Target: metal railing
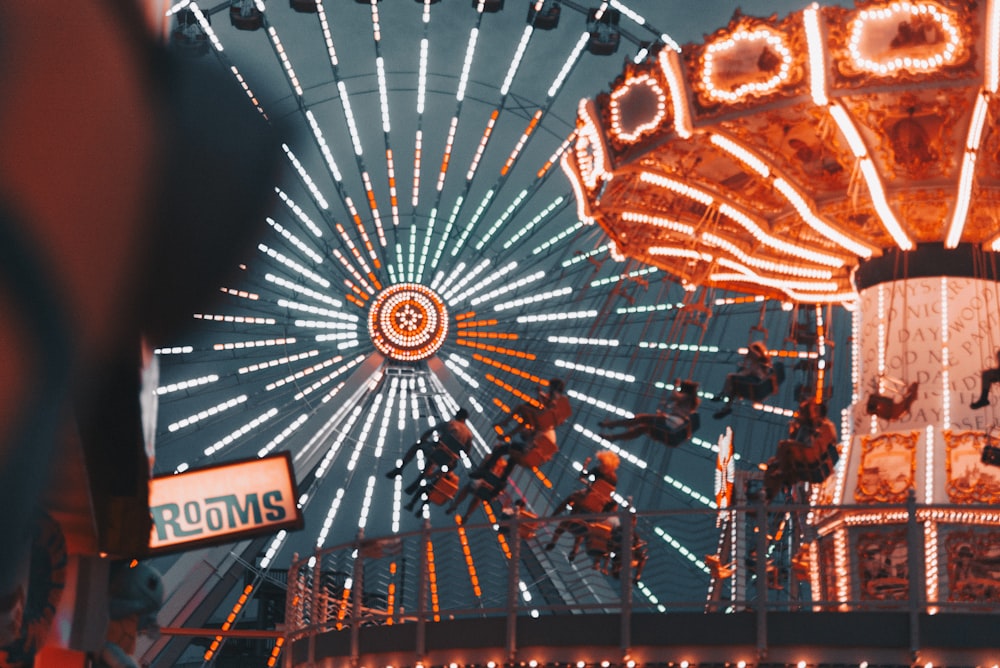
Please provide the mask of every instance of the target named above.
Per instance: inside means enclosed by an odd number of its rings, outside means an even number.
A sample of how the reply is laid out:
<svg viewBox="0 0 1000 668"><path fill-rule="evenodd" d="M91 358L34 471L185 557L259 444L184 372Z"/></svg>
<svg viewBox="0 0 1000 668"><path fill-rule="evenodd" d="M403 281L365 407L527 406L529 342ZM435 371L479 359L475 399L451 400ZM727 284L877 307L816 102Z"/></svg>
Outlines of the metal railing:
<svg viewBox="0 0 1000 668"><path fill-rule="evenodd" d="M470 618L506 618L506 643L509 654L517 645L517 618L600 613L618 615L623 650L630 644L633 615L684 612L746 612L755 615L759 650L767 645L767 615L774 612L904 611L910 614L914 650L919 644L917 618L927 612L997 612L1000 587L1000 568L995 575L996 592L983 590L980 599L946 585L953 575L944 540L936 548L936 563L925 564L926 527L934 511L957 513L991 508L963 506L919 506L912 501L904 505L816 507L759 503L720 511L688 509L631 514L626 510L606 515L569 515L546 518L511 517L505 520L435 528L426 522L422 530L378 538L359 537L351 543L327 548L293 561L288 574L287 638L292 641L336 630L351 632L351 657L358 658L358 631L365 626L415 624L415 654L421 657L427 623ZM833 533L865 513L869 519L851 529L856 533L835 547ZM977 529L1000 546L1000 526L986 521ZM943 595L928 597L925 584L930 573ZM884 533L887 552L864 552ZM837 559L822 556L811 565L806 561L836 550L843 552ZM555 547L547 549L557 531L561 533ZM622 554L631 543L633 559ZM873 511L888 519L877 524Z"/></svg>

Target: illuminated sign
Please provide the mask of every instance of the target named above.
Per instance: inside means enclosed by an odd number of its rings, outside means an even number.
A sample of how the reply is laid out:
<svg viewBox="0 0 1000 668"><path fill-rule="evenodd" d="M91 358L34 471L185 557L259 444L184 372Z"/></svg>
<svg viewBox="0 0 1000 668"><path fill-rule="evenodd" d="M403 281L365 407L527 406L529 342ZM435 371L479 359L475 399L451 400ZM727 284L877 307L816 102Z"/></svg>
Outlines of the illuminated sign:
<svg viewBox="0 0 1000 668"><path fill-rule="evenodd" d="M297 495L290 455L286 451L266 458L239 461L173 475L155 478L150 481L149 502L152 524L149 546L151 551L174 549L209 542L228 542L249 536L291 528L301 528L303 523L301 512L297 506Z"/></svg>

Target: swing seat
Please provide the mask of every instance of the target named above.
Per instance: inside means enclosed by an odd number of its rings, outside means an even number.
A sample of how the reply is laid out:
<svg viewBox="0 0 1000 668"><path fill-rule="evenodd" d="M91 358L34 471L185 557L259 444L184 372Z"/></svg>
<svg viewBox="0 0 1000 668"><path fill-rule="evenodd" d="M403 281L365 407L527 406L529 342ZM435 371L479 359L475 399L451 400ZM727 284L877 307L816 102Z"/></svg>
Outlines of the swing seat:
<svg viewBox="0 0 1000 668"><path fill-rule="evenodd" d="M839 459L839 452L835 444L830 444L827 448L821 455L819 460L808 468L806 481L812 483L818 484L826 480L832 473Z"/></svg>
<svg viewBox="0 0 1000 668"><path fill-rule="evenodd" d="M524 509L522 509L519 515L518 533L521 538L527 540L535 537L539 523L531 520L537 520L538 515ZM501 523L498 532L504 535L508 535L510 531L509 523L512 518L506 517L504 522Z"/></svg>
<svg viewBox="0 0 1000 668"><path fill-rule="evenodd" d="M608 553L611 541L612 526L605 522L590 522L587 528L587 533L585 539L585 548L587 555L593 558L598 558Z"/></svg>
<svg viewBox="0 0 1000 668"><path fill-rule="evenodd" d="M606 480L602 479L598 479L593 482L585 493L574 506L579 512L594 513L600 513L611 500L615 486Z"/></svg>
<svg viewBox="0 0 1000 668"><path fill-rule="evenodd" d="M545 410L538 413L534 416L534 428L539 431L548 431L556 428L562 424L571 416L572 412L571 406L568 397L561 395L554 400L552 405Z"/></svg>
<svg viewBox="0 0 1000 668"><path fill-rule="evenodd" d="M687 441L700 426L700 417L698 413L694 412L685 417L676 415L666 416L662 423L658 427L659 434L656 435L661 437L657 439L672 447L676 447Z"/></svg>
<svg viewBox="0 0 1000 668"><path fill-rule="evenodd" d="M733 379L733 394L747 400L759 402L778 391L780 384L784 381L785 373L784 364L776 361L772 366L772 372L764 378L752 380L742 379L737 377Z"/></svg>
<svg viewBox="0 0 1000 668"><path fill-rule="evenodd" d="M866 405L866 413L890 421L897 420L908 413L912 404L916 397L919 386L919 382L913 382L908 386L904 395L897 401L891 397L875 392L869 395Z"/></svg>
<svg viewBox="0 0 1000 668"><path fill-rule="evenodd" d="M458 460L459 454L458 444L452 437L453 444L449 444L444 436L442 436L442 441L436 444L428 456L429 461L433 463L439 467L446 466L453 468Z"/></svg>
<svg viewBox="0 0 1000 668"><path fill-rule="evenodd" d="M454 497L458 489L459 479L455 473L449 471L437 477L430 489L428 493L428 501L436 505L443 505L451 501Z"/></svg>
<svg viewBox="0 0 1000 668"><path fill-rule="evenodd" d="M511 450L510 455L510 459L516 464L529 468L533 468L550 461L558 450L556 443L544 435L539 433L534 435L532 442L525 451Z"/></svg>

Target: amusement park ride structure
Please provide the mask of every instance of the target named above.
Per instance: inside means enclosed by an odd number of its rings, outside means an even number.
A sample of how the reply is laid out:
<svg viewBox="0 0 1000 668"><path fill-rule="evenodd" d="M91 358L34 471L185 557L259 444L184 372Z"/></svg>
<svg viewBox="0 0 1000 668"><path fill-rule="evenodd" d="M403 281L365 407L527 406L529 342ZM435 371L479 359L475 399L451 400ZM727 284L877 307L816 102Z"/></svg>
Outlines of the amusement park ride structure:
<svg viewBox="0 0 1000 668"><path fill-rule="evenodd" d="M841 464L830 477L810 489L810 502L825 509L809 513L800 535L800 564L808 564L813 599L832 602L906 600L994 604L998 584L993 564L1000 555L1000 476L983 455L996 409L970 406L979 394L981 369L993 365L1000 308L996 259L1000 244L1000 133L995 122L1000 78L1000 2L916 1L858 2L855 8L813 6L783 18L754 18L737 14L726 27L683 49L665 46L641 63L627 65L608 93L580 102L576 132L561 165L573 184L580 218L602 226L620 253L666 271L691 290L711 286L799 304L842 304L853 313L852 401L841 418ZM918 531L907 528L906 513L885 513L871 506L910 500L920 504ZM827 399L820 359L813 401Z"/></svg>

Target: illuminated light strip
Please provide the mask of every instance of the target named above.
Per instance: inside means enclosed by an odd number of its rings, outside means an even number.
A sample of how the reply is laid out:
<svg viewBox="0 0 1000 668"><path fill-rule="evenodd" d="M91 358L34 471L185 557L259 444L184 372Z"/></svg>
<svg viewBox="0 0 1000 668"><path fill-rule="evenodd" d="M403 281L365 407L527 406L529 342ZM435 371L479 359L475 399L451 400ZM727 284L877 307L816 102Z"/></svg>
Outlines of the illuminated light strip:
<svg viewBox="0 0 1000 668"><path fill-rule="evenodd" d="M215 374L194 378L188 380L171 383L167 385L156 388L156 395L161 396L170 393L190 389L214 382L219 381L219 376Z"/></svg>
<svg viewBox="0 0 1000 668"><path fill-rule="evenodd" d="M534 249L531 254L536 255L545 251L549 248L563 240L581 229L584 225L584 223L578 221L558 234Z"/></svg>
<svg viewBox="0 0 1000 668"><path fill-rule="evenodd" d="M653 593L644 582L640 581L635 585L651 604L655 605L658 611L662 613L668 612L666 606L659 602L658 598Z"/></svg>
<svg viewBox="0 0 1000 668"><path fill-rule="evenodd" d="M337 490L318 533L316 541L316 549L320 549L324 547L328 535L340 506L346 490L342 487Z"/></svg>
<svg viewBox="0 0 1000 668"><path fill-rule="evenodd" d="M515 340L519 339L519 335L514 333L498 332L482 332L469 331L460 333L460 336L464 336L470 338L481 338L507 340Z"/></svg>
<svg viewBox="0 0 1000 668"><path fill-rule="evenodd" d="M376 443L376 447L373 455L376 460L382 458L388 432L388 428L394 408L394 404L398 393L398 384L394 378L389 391L382 418L379 422L379 429Z"/></svg>
<svg viewBox="0 0 1000 668"><path fill-rule="evenodd" d="M656 129L666 115L666 96L660 86L659 82L649 74L639 74L641 75L626 78L624 82L610 94L611 131L618 139L632 144L644 134ZM656 112L650 120L638 125L632 131L625 131L622 126L620 104L619 99L631 91L634 86L644 86L650 89L657 99Z"/></svg>
<svg viewBox="0 0 1000 668"><path fill-rule="evenodd" d="M495 189L491 188L485 195L471 218L465 226L462 234L458 241L452 250L452 257L457 256L470 234L496 193Z"/></svg>
<svg viewBox="0 0 1000 668"><path fill-rule="evenodd" d="M817 6L811 6L803 11L803 19L806 35L809 60L810 92L814 103L818 106L825 106L829 103L826 88L825 43L822 34L819 18L819 11Z"/></svg>
<svg viewBox="0 0 1000 668"><path fill-rule="evenodd" d="M606 150L601 125L600 113L592 101L583 98L578 105L578 126L576 130L577 139L574 143L574 150L571 156L575 158L575 167L579 172L583 185L592 190L597 188L598 184L614 177ZM570 168L568 164L570 154L565 154L563 160L563 167L573 182L578 180L573 174L575 170ZM581 185L580 192L584 191Z"/></svg>
<svg viewBox="0 0 1000 668"><path fill-rule="evenodd" d="M487 372L484 377L489 381L504 389L512 394L519 399L526 403L539 409L543 408L541 402L537 399L521 391L491 374Z"/></svg>
<svg viewBox="0 0 1000 668"><path fill-rule="evenodd" d="M543 165L536 173L536 176L539 180L543 178L551 167L554 164L561 159L565 152L576 139L576 131L574 130L562 143Z"/></svg>
<svg viewBox="0 0 1000 668"><path fill-rule="evenodd" d="M671 191L694 200L706 206L711 206L714 202L713 196L706 192L683 183L674 179L670 178L648 171L643 171L640 175L640 180Z"/></svg>
<svg viewBox="0 0 1000 668"><path fill-rule="evenodd" d="M472 62L474 55L479 33L479 28L475 27L471 29L467 44L461 73L458 88L456 94L456 101L461 102L463 101L465 94Z"/></svg>
<svg viewBox="0 0 1000 668"><path fill-rule="evenodd" d="M318 315L346 320L350 322L357 323L360 319L352 314L332 310L312 305L289 301L285 299L278 299L276 304L280 307L292 310L300 310L311 314ZM293 344L294 339L279 339L276 341L286 341ZM345 328L349 326L341 324L340 327ZM338 327L331 323L330 327Z"/></svg>
<svg viewBox="0 0 1000 668"><path fill-rule="evenodd" d="M240 427L216 442L204 450L204 454L209 457L231 443L255 429L271 418L278 414L278 408L272 408L264 413L254 418L249 422Z"/></svg>
<svg viewBox="0 0 1000 668"><path fill-rule="evenodd" d="M539 109L534 114L531 120L519 139L504 165L500 171L500 176L506 176L516 161L524 147L536 128L543 114L543 110Z"/></svg>
<svg viewBox="0 0 1000 668"><path fill-rule="evenodd" d="M833 276L833 271L825 269L812 269L795 265L768 261L746 253L734 244L723 238L711 233L706 232L701 235L704 242L727 251L746 265L767 271L794 276L824 280L830 280Z"/></svg>
<svg viewBox="0 0 1000 668"><path fill-rule="evenodd" d="M260 567L262 569L268 568L277 552L283 543L287 535L287 530L280 530L270 544L261 560Z"/></svg>
<svg viewBox="0 0 1000 668"><path fill-rule="evenodd" d="M967 220L968 211L971 201L971 196L974 180L976 161L982 137L982 133L988 110L990 99L985 91L977 96L970 124L960 175L956 201L951 221L945 243L945 248L956 248L961 239L961 235Z"/></svg>
<svg viewBox="0 0 1000 668"><path fill-rule="evenodd" d="M731 138L719 134L713 133L710 137L711 143L722 149L762 177L766 178L770 176L770 169L766 163L754 153L738 142Z"/></svg>
<svg viewBox="0 0 1000 668"><path fill-rule="evenodd" d="M647 305L623 307L618 307L615 312L618 314L644 313L661 311L665 311L684 308L684 304L680 302L672 304L666 303L662 303Z"/></svg>
<svg viewBox="0 0 1000 668"><path fill-rule="evenodd" d="M325 288L330 288L330 281L281 253L263 243L258 243L258 250L305 278L309 279Z"/></svg>
<svg viewBox="0 0 1000 668"><path fill-rule="evenodd" d="M373 295L375 293L375 289L348 261L346 257L339 251L341 250L335 248L333 251L334 257L340 261L342 265L355 279L360 285L362 285L369 295Z"/></svg>
<svg viewBox="0 0 1000 668"><path fill-rule="evenodd" d="M590 287L597 287L625 281L634 278L659 272L658 267L648 267L615 276L595 280L590 283Z"/></svg>
<svg viewBox="0 0 1000 668"><path fill-rule="evenodd" d="M271 218L266 216L266 222L285 239L294 246L301 252L306 255L317 264L321 264L323 260L322 256L317 253L296 236Z"/></svg>
<svg viewBox="0 0 1000 668"><path fill-rule="evenodd" d="M638 347L642 348L668 350L678 350L688 352L698 352L717 353L721 350L718 346L693 344L639 341ZM660 382L658 380L658 387Z"/></svg>
<svg viewBox="0 0 1000 668"><path fill-rule="evenodd" d="M509 92L511 86L516 73L520 65L527 47L528 42L533 32L533 27L530 25L526 25L523 31L514 55L510 63L500 90L501 96L506 96Z"/></svg>
<svg viewBox="0 0 1000 668"><path fill-rule="evenodd" d="M939 600L939 588L938 531L936 525L927 520L924 524L924 553L926 567L925 600L930 602ZM940 609L936 606L928 606L928 614L936 614ZM914 584L919 587L919 582Z"/></svg>
<svg viewBox="0 0 1000 668"><path fill-rule="evenodd" d="M617 347L621 344L618 339L591 338L587 338L571 336L548 336L547 341L551 343L574 345L588 345L612 347Z"/></svg>
<svg viewBox="0 0 1000 668"><path fill-rule="evenodd" d="M293 88L297 96L301 99L303 95L303 91L293 67L281 42L274 27L268 25L267 31L274 49L282 64L289 81Z"/></svg>
<svg viewBox="0 0 1000 668"><path fill-rule="evenodd" d="M690 236L694 234L695 227L661 216L655 216L639 212L626 211L622 213L620 217L623 220L645 224L669 230Z"/></svg>
<svg viewBox="0 0 1000 668"><path fill-rule="evenodd" d="M718 298L713 301L713 305L717 306L726 305L733 305L758 302L757 303L766 301L765 297L758 295L753 295L751 296L724 298Z"/></svg>
<svg viewBox="0 0 1000 668"><path fill-rule="evenodd" d="M283 191L279 188L275 187L275 191L286 205L307 228L311 232L318 237L323 237L322 231L296 203Z"/></svg>
<svg viewBox="0 0 1000 668"><path fill-rule="evenodd" d="M838 528L834 533L834 564L837 600L841 603L846 603L849 599L849 583L850 585L847 540L846 531L842 528Z"/></svg>
<svg viewBox="0 0 1000 668"><path fill-rule="evenodd" d="M474 593L477 599L482 598L482 592L479 581L468 540L465 530L460 519L455 516L455 520L458 525L457 530L461 546L466 563L467 569ZM485 508L487 504L481 504Z"/></svg>
<svg viewBox="0 0 1000 668"><path fill-rule="evenodd" d="M354 149L355 155L359 157L363 155L363 149L349 97L346 85L343 81L338 80L337 85L338 91Z"/></svg>
<svg viewBox="0 0 1000 668"><path fill-rule="evenodd" d="M635 381L635 376L588 365L582 365L557 358L554 362L555 366L572 370L579 371L589 374L630 383Z"/></svg>
<svg viewBox="0 0 1000 668"><path fill-rule="evenodd" d="M438 244L437 250L434 253L434 258L431 262L431 267L437 267L438 263L441 259L441 255L444 251L444 246L451 237L451 232L459 213L462 209L462 203L465 202L465 195L460 195L455 200L455 206L452 207L451 214L448 218L448 222L444 228L444 234L441 235L441 240Z"/></svg>
<svg viewBox="0 0 1000 668"><path fill-rule="evenodd" d="M694 436L688 440L693 444L698 446L714 454L718 454L719 448L717 443L713 443ZM732 455L733 461L740 461L741 457L739 453L733 451ZM672 385L664 384L664 385L674 389ZM661 385L657 382L657 386ZM793 410L788 412L793 413Z"/></svg>
<svg viewBox="0 0 1000 668"><path fill-rule="evenodd" d="M570 158L570 153L565 153L560 160L560 166L564 174L569 181L574 194L574 199L576 203L576 208L577 218L589 225L593 225L595 221L593 217L588 215L588 201L586 192L583 181L584 177L577 171Z"/></svg>
<svg viewBox="0 0 1000 668"><path fill-rule="evenodd" d="M651 246L646 249L647 254L655 256L677 257L703 261L703 262L710 263L714 261L714 256L706 252L693 249L675 247Z"/></svg>
<svg viewBox="0 0 1000 668"><path fill-rule="evenodd" d="M362 506L361 512L358 519L358 527L363 530L366 526L370 511L376 478L376 476L372 475L368 479Z"/></svg>
<svg viewBox="0 0 1000 668"><path fill-rule="evenodd" d="M813 205L806 201L805 197L791 184L781 177L773 179L773 185L789 202L795 208L801 219L805 221L817 233L846 249L864 258L868 258L873 254L871 249L837 230L823 220L815 213Z"/></svg>
<svg viewBox="0 0 1000 668"><path fill-rule="evenodd" d="M426 87L427 69L429 45L429 41L427 37L421 38L419 59L418 76L417 109L417 114L423 114L425 105Z"/></svg>
<svg viewBox="0 0 1000 668"><path fill-rule="evenodd" d="M307 109L305 115L309 123L315 139L325 160L328 169L333 177L338 183L342 181L342 176L323 134L322 131L311 110Z"/></svg>
<svg viewBox="0 0 1000 668"><path fill-rule="evenodd" d="M480 142L475 153L466 176L466 181L470 182L474 177L483 154L488 143L496 121L499 115L499 109L494 109L481 137Z"/></svg>
<svg viewBox="0 0 1000 668"><path fill-rule="evenodd" d="M443 190L444 182L447 172L458 123L458 115L452 117L452 118L439 172L436 189L439 193Z"/></svg>
<svg viewBox="0 0 1000 668"><path fill-rule="evenodd" d="M432 239L437 216L437 208L432 208L428 216L428 225L424 235L424 242L422 246L417 274L415 282L419 283L423 283L423 277L427 264L427 260Z"/></svg>
<svg viewBox="0 0 1000 668"><path fill-rule="evenodd" d="M372 275L372 270L358 248L349 237L346 230L342 224L336 223L336 229L347 247L351 252L358 263L367 274ZM335 256L339 253L339 249L334 249ZM369 241L368 243L369 249L371 248Z"/></svg>
<svg viewBox="0 0 1000 668"><path fill-rule="evenodd" d="M625 409L606 402L602 400L573 390L568 390L567 395L572 398L589 404L598 408L622 417L631 419L636 415Z"/></svg>
<svg viewBox="0 0 1000 668"><path fill-rule="evenodd" d="M683 556L689 560L695 566L706 574L710 574L711 572L707 565L686 547L668 533L658 526L654 526L654 533L676 550Z"/></svg>
<svg viewBox="0 0 1000 668"><path fill-rule="evenodd" d="M355 423L361 414L361 405L354 408L346 420L342 428L337 434L334 440L330 445L323 459L317 467L315 475L315 479L322 479L329 468L339 449L352 429Z"/></svg>
<svg viewBox="0 0 1000 668"><path fill-rule="evenodd" d="M842 267L845 263L844 259L824 253L817 252L805 247L795 245L767 233L759 224L744 213L727 204L723 203L719 207L719 212L740 225L759 241L765 245L794 256L820 264L833 267ZM827 225L817 217L814 221L805 221L811 225L815 224L821 227ZM810 209L803 198L802 203L806 208L798 212L801 216L805 212L812 213ZM859 246L860 250L870 255L871 251L865 247ZM851 246L858 246L858 244L851 242Z"/></svg>
<svg viewBox="0 0 1000 668"><path fill-rule="evenodd" d="M528 190L521 190L520 192L488 231L484 237L482 237L475 247L477 251L481 251L485 245L509 218L528 194Z"/></svg>
<svg viewBox="0 0 1000 668"><path fill-rule="evenodd" d="M543 380L540 377L507 364L482 355L475 352L472 356L474 360L502 370L513 375L523 378L532 382L539 383Z"/></svg>
<svg viewBox="0 0 1000 668"><path fill-rule="evenodd" d="M340 599L337 603L335 617L337 621L334 628L339 631L344 629L343 621L346 616L347 609L353 586L353 578L346 578ZM310 563L310 566L314 565Z"/></svg>
<svg viewBox="0 0 1000 668"><path fill-rule="evenodd" d="M822 307L816 304L815 311L815 317L816 321L818 358L817 367L817 384L815 396L816 403L821 403L824 401L823 390L825 382L826 357L826 348L825 325Z"/></svg>
<svg viewBox="0 0 1000 668"><path fill-rule="evenodd" d="M801 290L790 288L786 281L772 280L750 272L751 273L722 273L710 275L708 279L713 282L749 283L771 287L784 293L793 300L811 303L841 303L850 302L856 299L856 294L852 292L840 292L816 293L808 292L808 288Z"/></svg>
<svg viewBox="0 0 1000 668"><path fill-rule="evenodd" d="M257 110L265 119L269 120L269 117L260 104L258 99L252 89L250 88L245 79L235 66L230 66L230 70L245 93L250 101Z"/></svg>
<svg viewBox="0 0 1000 668"><path fill-rule="evenodd" d="M465 264L460 262L459 266L460 268L450 274L445 282L445 286L452 281L457 275L462 275L462 279L452 288L443 295L446 301L450 301L455 294L473 280L492 263L489 258L483 260L478 264L469 272L464 272ZM467 295L465 295L457 300L459 301Z"/></svg>
<svg viewBox="0 0 1000 668"><path fill-rule="evenodd" d="M372 214L380 244L383 248L387 246L387 241L384 232L380 215L376 201L370 178L366 170L361 172L362 179L370 209Z"/></svg>
<svg viewBox="0 0 1000 668"><path fill-rule="evenodd" d="M596 433L587 428L582 426L577 423L573 423L573 429L588 438L598 443L603 447L614 452L622 459L626 461L640 469L644 470L649 468L647 462L613 442L602 438Z"/></svg>
<svg viewBox="0 0 1000 668"><path fill-rule="evenodd" d="M169 424L167 428L169 432L174 432L195 424L203 420L216 415L224 411L244 403L248 400L248 395L241 395L200 411L197 413Z"/></svg>
<svg viewBox="0 0 1000 668"><path fill-rule="evenodd" d="M267 272L264 279L289 290L293 292L307 296L332 306L339 308L343 306L342 302L326 294L318 292L310 288L296 284L281 277ZM274 324L273 322L268 324Z"/></svg>
<svg viewBox="0 0 1000 668"><path fill-rule="evenodd" d="M475 284L459 296L455 297L454 301L458 303L463 301L480 290L485 288L504 277L518 266L515 260L486 277L481 281Z"/></svg>
<svg viewBox="0 0 1000 668"><path fill-rule="evenodd" d="M476 342L461 338L457 338L456 344L468 347L511 356L523 359L532 360L536 360L536 355L529 353L508 348L495 346Z"/></svg>
<svg viewBox="0 0 1000 668"><path fill-rule="evenodd" d="M282 148L292 165L320 208L324 210L329 209L329 204L301 163L286 143L282 143Z"/></svg>
<svg viewBox="0 0 1000 668"><path fill-rule="evenodd" d="M365 359L364 355L360 355L322 378L314 382L310 385L294 395L294 400L300 400L317 390L325 386L338 377L349 371L359 364Z"/></svg>
<svg viewBox="0 0 1000 668"><path fill-rule="evenodd" d="M318 342L356 340L358 337L357 330L355 329L349 332L330 334L319 334L314 337L314 340Z"/></svg>
<svg viewBox="0 0 1000 668"><path fill-rule="evenodd" d="M191 10L203 30L210 40L214 48L220 53L224 51L224 48L210 24L207 18L196 3L192 2L187 5Z"/></svg>
<svg viewBox="0 0 1000 668"><path fill-rule="evenodd" d="M254 301L260 299L258 294L226 287L220 287L220 292L234 296Z"/></svg>
<svg viewBox="0 0 1000 668"><path fill-rule="evenodd" d="M916 3L897 1L886 7L882 7L876 10L862 10L853 22L848 40L848 49L855 67L862 70L884 76L902 69L931 71L954 62L961 39L958 28L953 24L951 13L940 9L934 4L926 2ZM879 62L862 56L860 47L866 23L871 20L894 20L894 15L904 15L902 20L906 20L906 15L929 15L934 20L936 29L947 36L946 43L940 52L929 58L898 57Z"/></svg>
<svg viewBox="0 0 1000 668"><path fill-rule="evenodd" d="M1000 3L993 1L987 3L986 36L984 88L989 94L996 94L1000 85Z"/></svg>
<svg viewBox="0 0 1000 668"><path fill-rule="evenodd" d="M334 68L338 68L338 60L332 38L332 34L322 0L318 0L315 4L318 18L324 38L327 49L329 59L331 64Z"/></svg>
<svg viewBox="0 0 1000 668"><path fill-rule="evenodd" d="M670 96L673 107L674 131L682 138L689 138L693 133L693 129L685 90L684 79L679 58L680 48L665 50L661 50L658 57L659 65L667 81L670 92Z"/></svg>
<svg viewBox="0 0 1000 668"><path fill-rule="evenodd" d="M803 291L835 291L838 287L838 283L834 281L794 280L786 278L775 279L771 278L764 278L747 266L725 257L720 257L717 261L718 265L724 268L733 270L742 274L756 278L760 277L762 283L769 282L773 284L780 282L783 290L790 291L798 290Z"/></svg>
<svg viewBox="0 0 1000 668"><path fill-rule="evenodd" d="M480 385L478 381L466 372L461 365L461 362L466 362L452 353L444 360L445 365L466 384L474 388L478 389Z"/></svg>
<svg viewBox="0 0 1000 668"><path fill-rule="evenodd" d="M170 355L185 354L193 352L194 348L188 345L186 346L178 346L163 348L157 348L153 351L155 355Z"/></svg>
<svg viewBox="0 0 1000 668"><path fill-rule="evenodd" d="M571 294L574 290L569 286L526 297L519 298L515 300L494 305L494 311L500 311L536 303Z"/></svg>
<svg viewBox="0 0 1000 668"><path fill-rule="evenodd" d="M485 294L474 298L469 301L474 306L494 298L515 290L542 279L546 276L544 271L539 271L509 283L508 283Z"/></svg>
<svg viewBox="0 0 1000 668"><path fill-rule="evenodd" d="M467 317L475 317L475 312L471 312L466 314L461 314L464 316L461 320L457 322L457 328L462 329L468 328L493 326L500 322L495 318L472 321L467 321Z"/></svg>
<svg viewBox="0 0 1000 668"><path fill-rule="evenodd" d="M388 179L390 196L390 207L394 226L399 226L399 219L398 196L396 186L396 181L393 155L391 149L387 147L386 150L387 175Z"/></svg>
<svg viewBox="0 0 1000 668"><path fill-rule="evenodd" d="M376 56L376 70L378 82L379 94L382 122L382 128L384 133L390 133L390 119L387 86L385 73L384 60L382 56Z"/></svg>
<svg viewBox="0 0 1000 668"><path fill-rule="evenodd" d="M430 540L426 540L426 560L428 581L431 601L432 617L435 622L440 621L438 592L437 585L437 576L434 558L433 544Z"/></svg>
<svg viewBox="0 0 1000 668"><path fill-rule="evenodd" d="M314 349L306 352L270 360L238 368L237 373L241 375L279 366L283 366L293 362L299 361L313 357L318 356L319 351Z"/></svg>
<svg viewBox="0 0 1000 668"><path fill-rule="evenodd" d="M270 454L273 450L301 427L309 418L309 414L303 414L300 415L290 424L258 451L257 457L262 458Z"/></svg>
<svg viewBox="0 0 1000 668"><path fill-rule="evenodd" d="M369 254L376 268L380 268L381 264L375 252L375 250L361 219L350 197L345 197L344 202L348 209Z"/></svg>
<svg viewBox="0 0 1000 668"><path fill-rule="evenodd" d="M422 130L417 129L415 138L414 161L414 168L413 185L411 203L414 208L418 207L419 199L419 189L421 168L422 146Z"/></svg>
<svg viewBox="0 0 1000 668"><path fill-rule="evenodd" d="M519 229L503 246L504 250L509 249L515 243L526 235L538 224L557 208L565 199L563 196L559 196L545 208L533 218Z"/></svg>
<svg viewBox="0 0 1000 668"><path fill-rule="evenodd" d="M562 66L554 81L547 90L547 97L553 98L559 90L575 64L589 40L590 36L589 32L583 32L578 39L570 54ZM606 7L606 1L601 7Z"/></svg>
<svg viewBox="0 0 1000 668"><path fill-rule="evenodd" d="M866 181L871 199L883 225L895 241L901 250L909 250L913 249L913 243L905 234L886 200L883 186L874 164L868 154L867 147L847 112L840 103L834 102L829 105L828 109L848 143L854 155L858 158L861 169ZM777 178L774 185L780 188ZM789 184L788 188L793 189Z"/></svg>
<svg viewBox="0 0 1000 668"><path fill-rule="evenodd" d="M791 71L792 55L791 51L780 34L768 28L761 28L752 31L742 30L733 33L726 39L710 43L704 51L701 80L705 90L711 99L732 103L738 102L751 93L759 95L771 93L787 80ZM761 42L765 42L780 59L781 63L777 72L764 82L747 82L738 86L733 90L723 90L716 87L713 76L716 53L734 49L741 42Z"/></svg>
<svg viewBox="0 0 1000 668"><path fill-rule="evenodd" d="M251 593L254 589L254 584L247 584L226 619L221 625L220 630L227 631L230 629L245 605ZM223 641L223 635L217 635L213 640L209 647L205 652L203 657L204 661L209 661L213 656Z"/></svg>
<svg viewBox="0 0 1000 668"><path fill-rule="evenodd" d="M318 364L307 367L276 381L270 383L265 386L265 391L271 391L290 383L305 377L339 362L344 359L340 356L336 356Z"/></svg>
<svg viewBox="0 0 1000 668"><path fill-rule="evenodd" d="M542 314L522 316L518 316L515 320L519 323L545 322L571 320L578 319L591 319L598 316L598 310L596 310Z"/></svg>
<svg viewBox="0 0 1000 668"><path fill-rule="evenodd" d="M271 325L276 324L276 320L272 318L266 318L247 316L239 316L215 314L207 314L195 313L192 317L196 319L209 321L237 323L244 324L260 324Z"/></svg>
<svg viewBox="0 0 1000 668"><path fill-rule="evenodd" d="M355 448L352 452L346 467L348 471L354 471L361 453L366 448L369 434L381 407L382 401L384 396L381 392L375 395L370 409L366 412L364 421L360 432L356 440ZM362 515L367 515L366 509L362 511Z"/></svg>
<svg viewBox="0 0 1000 668"><path fill-rule="evenodd" d="M458 263L448 274L444 281L438 285L432 285L432 289L435 289L444 294L448 289L451 283L459 276L463 276L467 266L464 261ZM444 276L443 272L439 272L438 276ZM451 291L455 291L453 287Z"/></svg>

